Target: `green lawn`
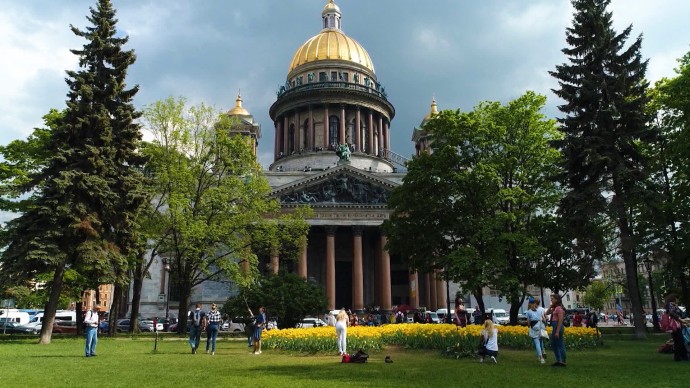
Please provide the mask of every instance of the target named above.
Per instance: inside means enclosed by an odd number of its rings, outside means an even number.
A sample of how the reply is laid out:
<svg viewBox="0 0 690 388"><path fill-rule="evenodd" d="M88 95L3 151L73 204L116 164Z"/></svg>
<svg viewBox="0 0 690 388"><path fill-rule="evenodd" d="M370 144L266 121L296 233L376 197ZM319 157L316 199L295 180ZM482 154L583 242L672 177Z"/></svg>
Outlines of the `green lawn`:
<svg viewBox="0 0 690 388"><path fill-rule="evenodd" d="M368 364L341 364L339 356L327 354L310 355L265 351L259 356L250 354L244 340L220 340L215 357L204 353L192 355L185 340L169 337L158 344L158 352L154 354L152 337L99 338L97 358L84 358L84 341L80 338L55 338L51 345L37 345L35 339L16 339L0 338L0 382L1 386L49 387L88 386L99 387L161 387L185 385L227 387L321 387L344 383L354 387L502 387L515 386L574 387L588 385L608 387L677 387L688 386L690 363L673 363L672 355L656 353L656 348L668 338L664 335L656 335L645 341L631 340L629 336L608 336L603 347L594 350L569 351L567 368L557 368L538 364L532 351L500 350L499 365L480 364L474 359L447 359L435 351L411 351L397 348L371 354ZM382 361L387 354L395 361L389 365Z"/></svg>

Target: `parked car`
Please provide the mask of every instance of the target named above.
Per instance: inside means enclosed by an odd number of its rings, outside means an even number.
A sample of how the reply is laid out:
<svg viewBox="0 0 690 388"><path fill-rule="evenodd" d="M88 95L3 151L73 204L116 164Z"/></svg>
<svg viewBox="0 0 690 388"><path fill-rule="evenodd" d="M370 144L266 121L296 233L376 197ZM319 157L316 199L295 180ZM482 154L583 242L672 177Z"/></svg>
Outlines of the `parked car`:
<svg viewBox="0 0 690 388"><path fill-rule="evenodd" d="M76 321L58 321L54 321L52 332L55 334L75 334L78 330Z"/></svg>
<svg viewBox="0 0 690 388"><path fill-rule="evenodd" d="M124 318L126 319L120 319L117 321L116 332L128 332L130 324L130 319ZM139 320L138 323L138 327L140 332L153 332L153 321L143 321Z"/></svg>
<svg viewBox="0 0 690 388"><path fill-rule="evenodd" d="M522 314L518 314L517 321L518 325L523 326L527 326L529 325L529 321L526 315Z"/></svg>
<svg viewBox="0 0 690 388"><path fill-rule="evenodd" d="M17 327L21 325L20 324L16 322L9 320L0 320L0 334L4 333L6 334L10 334L25 333L25 332L18 330Z"/></svg>
<svg viewBox="0 0 690 388"><path fill-rule="evenodd" d="M425 311L424 314L424 321L426 322L430 320L431 320L432 323L440 323L440 320L436 312L430 311Z"/></svg>
<svg viewBox="0 0 690 388"><path fill-rule="evenodd" d="M495 324L503 325L507 325L509 322L510 318L508 313L503 309L492 309L490 313L491 314L491 318Z"/></svg>
<svg viewBox="0 0 690 388"><path fill-rule="evenodd" d="M319 327L328 325L324 321L319 318L310 317L306 317L301 320L301 322L296 326L299 328Z"/></svg>

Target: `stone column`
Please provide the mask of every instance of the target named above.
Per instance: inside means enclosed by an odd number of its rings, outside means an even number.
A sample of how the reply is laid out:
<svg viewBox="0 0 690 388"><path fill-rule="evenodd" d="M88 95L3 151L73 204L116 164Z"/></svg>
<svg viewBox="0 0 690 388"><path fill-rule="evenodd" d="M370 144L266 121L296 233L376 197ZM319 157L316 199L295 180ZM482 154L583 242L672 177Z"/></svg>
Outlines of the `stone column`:
<svg viewBox="0 0 690 388"><path fill-rule="evenodd" d="M345 107L344 103L341 107L339 135L339 144L346 144L346 118L345 111Z"/></svg>
<svg viewBox="0 0 690 388"><path fill-rule="evenodd" d="M419 309L419 289L418 274L415 270L415 272L410 272L409 277L409 305L414 309Z"/></svg>
<svg viewBox="0 0 690 388"><path fill-rule="evenodd" d="M279 269L279 257L277 253L272 253L270 259L270 265L271 273L276 274L278 273Z"/></svg>
<svg viewBox="0 0 690 388"><path fill-rule="evenodd" d="M357 107L355 125L355 130L354 128L355 136L355 141L356 145L355 147L355 151L362 151L361 126L361 114L360 109L361 108Z"/></svg>
<svg viewBox="0 0 690 388"><path fill-rule="evenodd" d="M288 156L289 154L288 146L289 128L289 121L287 115L284 117L283 136L283 147L282 151L284 156Z"/></svg>
<svg viewBox="0 0 690 388"><path fill-rule="evenodd" d="M368 129L367 127L368 133L368 154L374 154L374 147L375 149L374 142L374 138L373 117L373 112L369 111L368 120Z"/></svg>
<svg viewBox="0 0 690 388"><path fill-rule="evenodd" d="M387 241L387 237L382 233L380 238L381 254L380 259L381 265L380 267L381 271L380 275L381 293L381 309L387 312L392 310L391 297L391 283L390 260L389 252L385 248Z"/></svg>
<svg viewBox="0 0 690 388"><path fill-rule="evenodd" d="M432 272L428 274L429 278L430 298L430 302L429 306L427 306L430 310L434 311L438 309L437 304L437 290L435 272Z"/></svg>
<svg viewBox="0 0 690 388"><path fill-rule="evenodd" d="M324 124L323 133L324 137L323 142L323 146L325 150L328 149L329 143L328 135L329 133L329 112L328 107L326 104L324 107Z"/></svg>
<svg viewBox="0 0 690 388"><path fill-rule="evenodd" d="M274 124L275 129L274 148L274 161L278 159L279 154L280 150L280 136L282 132L282 130L281 125L279 120L278 118Z"/></svg>
<svg viewBox="0 0 690 388"><path fill-rule="evenodd" d="M298 275L306 280L307 276L307 248L308 244L309 243L305 242L301 249L300 255L298 263Z"/></svg>
<svg viewBox="0 0 690 388"><path fill-rule="evenodd" d="M378 134L379 132L378 139L378 145L379 143L378 151L378 155L379 153L381 157L384 157L384 137L383 124L383 120L382 116L379 116L378 129Z"/></svg>
<svg viewBox="0 0 690 388"><path fill-rule="evenodd" d="M361 312L364 310L363 281L363 266L362 243L363 226L354 226L352 230L353 236L353 285L352 283L353 291L353 309L357 312Z"/></svg>
<svg viewBox="0 0 690 388"><path fill-rule="evenodd" d="M430 277L428 273L426 273L423 275L425 279L425 294L424 299L426 309L430 309L431 303L431 289L430 284L431 282Z"/></svg>
<svg viewBox="0 0 690 388"><path fill-rule="evenodd" d="M436 283L437 293L436 291L437 297L437 309L440 308L446 308L447 304L446 303L446 293L445 282L441 277L441 273L437 272L437 279L435 283Z"/></svg>
<svg viewBox="0 0 690 388"><path fill-rule="evenodd" d="M328 309L331 310L335 309L335 238L335 234L337 227L333 226L328 226L326 229L326 293L328 304Z"/></svg>
<svg viewBox="0 0 690 388"><path fill-rule="evenodd" d="M303 124L301 122L301 116L299 111L297 111L296 114L296 123L295 146L295 150L298 151L302 149L302 137L301 133L302 131L301 129Z"/></svg>
<svg viewBox="0 0 690 388"><path fill-rule="evenodd" d="M385 144L385 148L390 151L390 132L389 123L387 120L384 124ZM391 157L390 153L388 156L388 159L392 158Z"/></svg>
<svg viewBox="0 0 690 388"><path fill-rule="evenodd" d="M313 112L311 104L309 107L309 123L307 131L308 131L307 136L308 147L310 151L315 147L315 135L313 128L314 130Z"/></svg>

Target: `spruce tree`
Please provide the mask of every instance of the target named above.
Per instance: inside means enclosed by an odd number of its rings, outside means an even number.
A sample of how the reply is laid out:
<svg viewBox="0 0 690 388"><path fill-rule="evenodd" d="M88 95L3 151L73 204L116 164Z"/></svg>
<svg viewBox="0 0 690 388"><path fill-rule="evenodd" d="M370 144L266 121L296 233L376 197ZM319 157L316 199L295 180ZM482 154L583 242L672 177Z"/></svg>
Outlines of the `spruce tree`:
<svg viewBox="0 0 690 388"><path fill-rule="evenodd" d="M564 173L560 176L561 182L569 191L561 203L561 212L577 232L576 238L584 244L598 245L591 232L601 230L607 222L616 227L619 251L625 265L627 286L635 320L635 333L639 338L645 335L644 317L638 285L635 228L635 208L640 197L640 182L644 181L644 160L638 144L651 140L652 133L646 126L647 118L645 112L647 83L645 79L647 61L642 60L640 52L643 37L639 36L626 47L626 42L632 30L632 24L617 35L612 26L612 14L606 10L611 0L572 0L574 11L573 25L566 30L567 48L562 50L569 62L557 66L551 75L559 81L559 88L553 91L565 102L558 107L565 116L559 119L564 139L555 143L562 153Z"/></svg>
<svg viewBox="0 0 690 388"><path fill-rule="evenodd" d="M128 67L135 61L134 52L122 50L127 37L117 37L115 12L109 0L99 0L96 9L91 8L87 20L92 24L84 32L70 25L73 33L88 40L81 50L71 50L79 59L80 70L67 71L68 97L66 110L47 144L51 156L45 168L34 176L27 190L41 187L34 206L10 223L9 227L12 237L3 255L3 271L6 278L16 283L29 280L39 271L49 271L53 273L50 296L46 306L40 342L49 344L55 312L67 271L72 271L69 282L77 282L85 289L95 289L102 283L123 283L127 265L127 257L138 247L135 229L136 216L145 198L141 195L142 178L136 167L141 163L136 152L141 133L134 120L139 116L131 103L138 87L127 89L125 82Z"/></svg>

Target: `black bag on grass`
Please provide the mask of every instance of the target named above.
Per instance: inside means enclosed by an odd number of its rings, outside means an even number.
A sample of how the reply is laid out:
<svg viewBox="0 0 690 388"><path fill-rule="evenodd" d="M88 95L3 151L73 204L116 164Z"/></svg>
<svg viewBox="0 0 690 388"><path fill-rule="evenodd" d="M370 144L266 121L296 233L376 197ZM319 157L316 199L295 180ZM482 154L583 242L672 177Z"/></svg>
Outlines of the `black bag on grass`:
<svg viewBox="0 0 690 388"><path fill-rule="evenodd" d="M350 356L350 363L366 363L368 359L369 355L362 350L360 349L359 351L355 353Z"/></svg>

